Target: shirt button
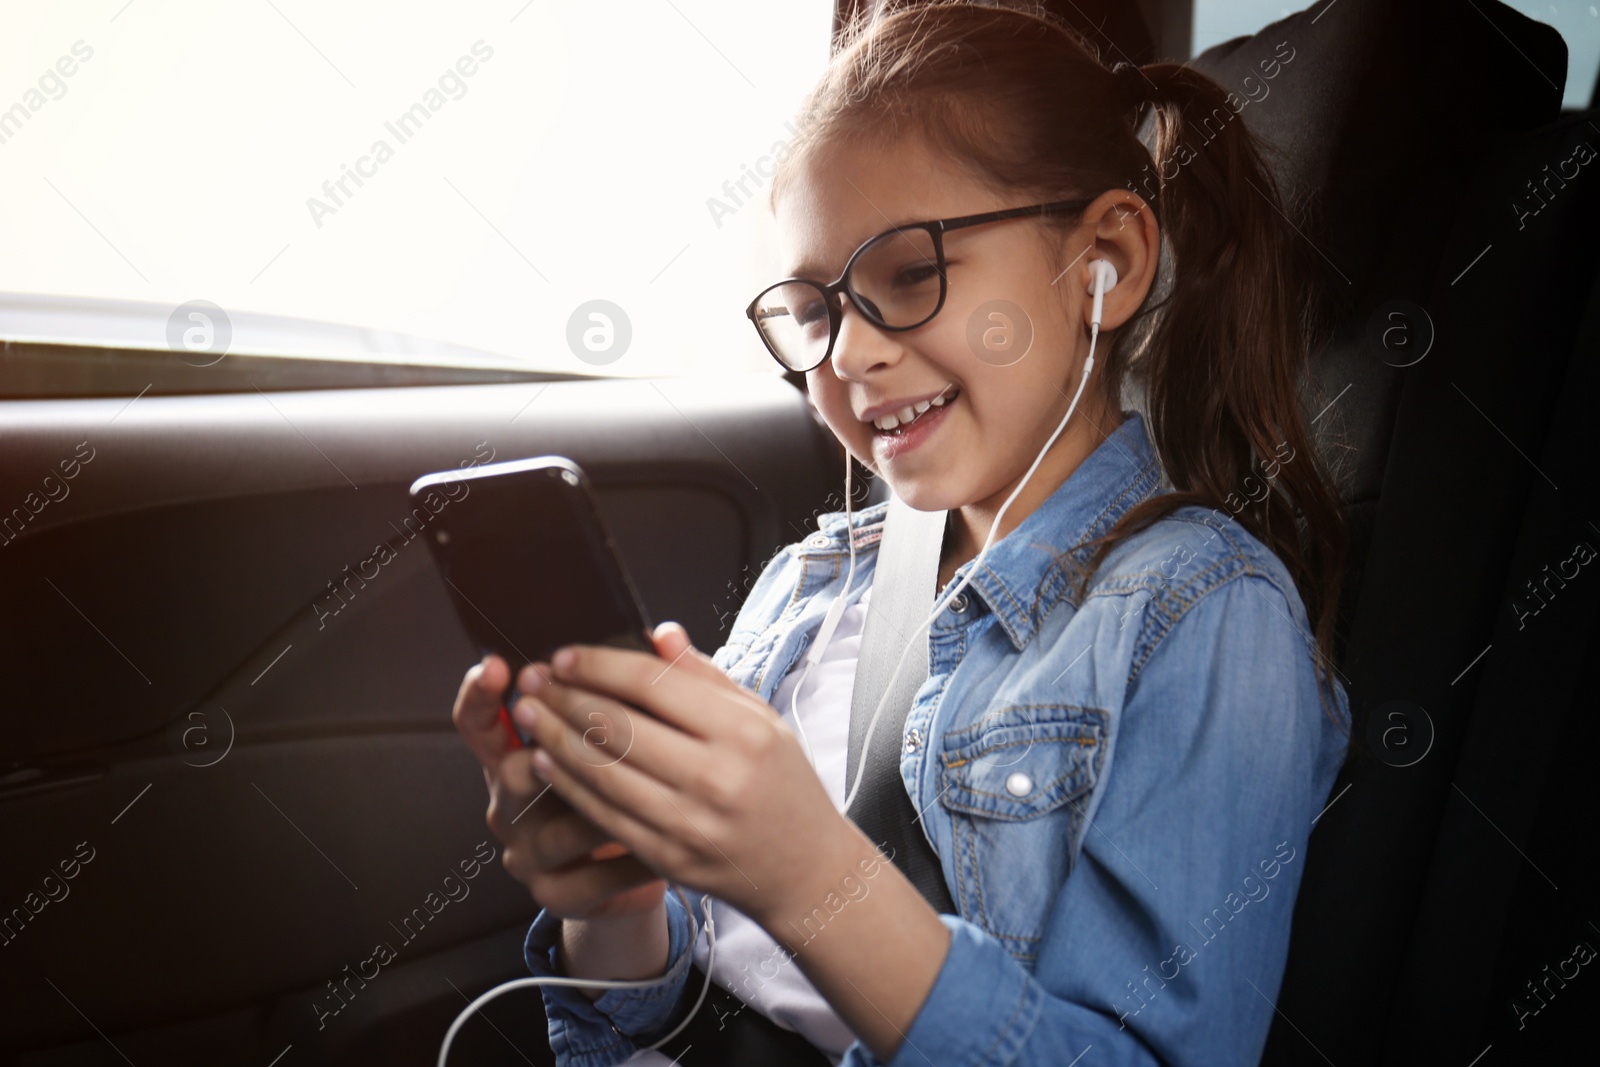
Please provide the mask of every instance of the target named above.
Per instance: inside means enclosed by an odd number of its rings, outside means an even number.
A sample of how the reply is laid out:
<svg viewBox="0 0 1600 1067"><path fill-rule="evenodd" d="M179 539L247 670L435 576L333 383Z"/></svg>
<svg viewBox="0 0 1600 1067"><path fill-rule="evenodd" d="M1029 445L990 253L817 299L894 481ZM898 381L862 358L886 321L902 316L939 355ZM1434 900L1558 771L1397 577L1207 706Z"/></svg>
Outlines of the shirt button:
<svg viewBox="0 0 1600 1067"><path fill-rule="evenodd" d="M1005 783L1007 791L1013 795L1019 797L1025 796L1032 791L1033 787L1032 779L1027 773L1018 771L1013 773L1008 776Z"/></svg>
<svg viewBox="0 0 1600 1067"><path fill-rule="evenodd" d="M807 543L812 547L818 548L827 547L830 542L830 538L824 533L819 532L813 535L809 538Z"/></svg>
<svg viewBox="0 0 1600 1067"><path fill-rule="evenodd" d="M905 741L905 753L915 753L920 747L922 742L921 730L917 728L913 728L908 734Z"/></svg>
<svg viewBox="0 0 1600 1067"><path fill-rule="evenodd" d="M950 605L951 610L958 614L965 612L968 606L968 601L965 593L959 593L950 601Z"/></svg>

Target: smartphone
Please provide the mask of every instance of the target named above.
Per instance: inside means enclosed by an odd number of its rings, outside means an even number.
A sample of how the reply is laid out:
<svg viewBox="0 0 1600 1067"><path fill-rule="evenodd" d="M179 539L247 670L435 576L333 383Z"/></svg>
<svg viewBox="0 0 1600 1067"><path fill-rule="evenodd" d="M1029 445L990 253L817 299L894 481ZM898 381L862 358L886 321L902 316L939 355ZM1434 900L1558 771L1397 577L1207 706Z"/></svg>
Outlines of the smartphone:
<svg viewBox="0 0 1600 1067"><path fill-rule="evenodd" d="M556 649L568 644L596 644L655 653L650 624L634 585L601 518L589 480L574 460L550 455L422 475L409 487L415 515L430 516L423 533L461 621L482 655L492 653L507 660L512 678L502 697L500 721L517 746L527 744L506 712L516 692L516 676L528 662L547 661Z"/></svg>

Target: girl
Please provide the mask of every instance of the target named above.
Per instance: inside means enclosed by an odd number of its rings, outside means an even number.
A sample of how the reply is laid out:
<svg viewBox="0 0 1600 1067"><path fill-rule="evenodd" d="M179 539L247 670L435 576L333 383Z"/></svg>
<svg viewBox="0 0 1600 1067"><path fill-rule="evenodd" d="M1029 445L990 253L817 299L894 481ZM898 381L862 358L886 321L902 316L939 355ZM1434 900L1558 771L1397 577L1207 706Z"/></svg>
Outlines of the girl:
<svg viewBox="0 0 1600 1067"><path fill-rule="evenodd" d="M844 447L916 511L948 513L923 683L896 739L910 806L937 858L953 910L941 914L843 811L851 683L887 504L820 516L818 533L777 553L752 589L725 645L708 659L671 623L656 631L659 655L576 646L522 671L514 717L538 749L506 751L493 717L509 668L493 656L467 674L454 714L484 764L505 865L543 906L527 938L527 965L537 975L634 981L609 988L542 987L558 1062L583 1067L669 1061L651 1049L700 1006L689 965L709 966L704 922L716 919L715 982L842 1064L1066 1065L1094 1047L1093 1064L1255 1063L1272 1021L1308 835L1346 752L1348 703L1330 663L1343 540L1340 514L1298 405L1298 379L1309 343L1303 267L1258 146L1236 116L1243 103L1197 72L1171 63L1108 70L1067 30L1044 16L959 2L900 7L855 26L805 106L801 132L775 178L771 197L790 279L760 294L749 313L774 357L806 375L815 406ZM835 601L845 606L820 659L802 661ZM1154 158L1134 132L1142 105L1155 111ZM1124 384L1143 392L1143 412L1124 407ZM668 880L705 896L666 893Z"/></svg>

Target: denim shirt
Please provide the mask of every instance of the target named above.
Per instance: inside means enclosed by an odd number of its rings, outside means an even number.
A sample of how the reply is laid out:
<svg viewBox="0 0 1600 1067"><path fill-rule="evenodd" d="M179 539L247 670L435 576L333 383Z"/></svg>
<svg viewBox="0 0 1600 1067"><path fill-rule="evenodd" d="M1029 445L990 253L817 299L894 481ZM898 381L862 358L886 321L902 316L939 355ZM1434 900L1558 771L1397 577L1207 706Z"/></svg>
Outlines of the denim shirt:
<svg viewBox="0 0 1600 1067"><path fill-rule="evenodd" d="M1093 1064L1255 1064L1264 1048L1284 967L1307 841L1343 760L1349 729L1348 697L1337 681L1327 709L1318 697L1311 627L1287 568L1224 509L1182 508L1113 547L1079 599L1073 578L1092 550L1081 543L1108 530L1125 510L1168 487L1141 415L1133 412L1018 528L995 542L971 582L929 627L929 672L904 723L900 770L960 914L941 916L952 939L931 991L891 1060L879 1060L858 1040L845 1053L841 1067L1065 1065L1093 1046ZM848 570L847 513L821 514L815 534L778 552L756 580L715 663L766 700L808 646ZM668 892L669 965L659 987L608 991L594 1003L577 990L542 986L557 1063L582 1067L616 1064L678 1025L699 989L685 990L691 955L689 917L675 893ZM853 515L858 584L871 581L887 503ZM541 910L529 931L524 958L533 974L551 975L560 920ZM1282 448L1238 494L1262 491L1294 453Z"/></svg>

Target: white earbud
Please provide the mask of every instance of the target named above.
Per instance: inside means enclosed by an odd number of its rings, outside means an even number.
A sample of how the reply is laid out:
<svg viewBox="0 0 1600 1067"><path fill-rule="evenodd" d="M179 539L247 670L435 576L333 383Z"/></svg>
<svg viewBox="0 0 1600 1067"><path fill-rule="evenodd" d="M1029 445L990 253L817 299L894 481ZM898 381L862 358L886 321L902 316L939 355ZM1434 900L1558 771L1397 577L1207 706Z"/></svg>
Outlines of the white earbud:
<svg viewBox="0 0 1600 1067"><path fill-rule="evenodd" d="M1087 264L1091 274L1091 283L1088 291L1094 297L1091 316L1091 326L1097 330L1102 320L1104 294L1114 288L1118 281L1117 270L1108 259L1096 259Z"/></svg>

